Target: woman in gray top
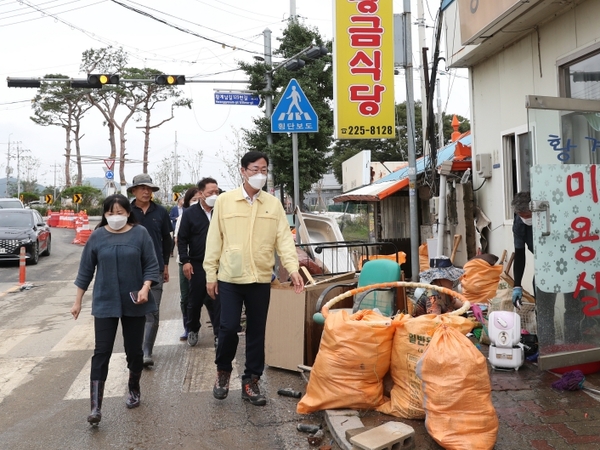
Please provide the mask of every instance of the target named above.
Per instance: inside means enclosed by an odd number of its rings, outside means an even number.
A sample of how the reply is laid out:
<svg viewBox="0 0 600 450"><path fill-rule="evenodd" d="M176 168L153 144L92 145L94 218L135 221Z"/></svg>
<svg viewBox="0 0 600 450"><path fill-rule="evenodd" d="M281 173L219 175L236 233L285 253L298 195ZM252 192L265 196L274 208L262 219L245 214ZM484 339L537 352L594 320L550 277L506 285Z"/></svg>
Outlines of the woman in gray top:
<svg viewBox="0 0 600 450"><path fill-rule="evenodd" d="M104 388L119 321L122 325L124 345L129 373L129 394L125 405L130 409L140 405L140 379L143 368L143 352L142 347L146 314L154 312L157 306L150 294L150 288L159 281L159 267L152 240L144 227L136 225L128 199L124 195L116 194L106 198L103 204L103 216L101 222L91 235L83 250L76 280L77 292L71 313L76 320L81 310L83 296L96 273L92 297L92 314L94 318L95 344L94 354L92 358L90 383L91 413L87 419L90 424L97 425L101 419L101 408Z"/></svg>

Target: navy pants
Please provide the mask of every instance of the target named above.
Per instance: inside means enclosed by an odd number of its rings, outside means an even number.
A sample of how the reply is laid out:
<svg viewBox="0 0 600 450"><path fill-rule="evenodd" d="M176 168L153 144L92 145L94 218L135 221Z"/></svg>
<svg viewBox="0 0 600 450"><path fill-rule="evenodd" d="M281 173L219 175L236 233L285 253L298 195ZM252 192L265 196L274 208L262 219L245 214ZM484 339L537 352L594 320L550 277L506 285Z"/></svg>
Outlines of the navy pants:
<svg viewBox="0 0 600 450"><path fill-rule="evenodd" d="M221 318L218 337L218 344L215 362L217 369L232 372L232 362L235 357L239 340L238 332L240 327L240 320L243 306L245 306L246 318L246 348L245 369L242 379L249 379L252 375L261 376L264 370L265 350L264 352L266 323L270 299L270 283L236 284L218 281L218 289L221 306Z"/></svg>
<svg viewBox="0 0 600 450"><path fill-rule="evenodd" d="M119 321L119 318L94 318L95 348L91 363L91 380L106 381L108 372L109 364L113 349ZM121 320L124 345L128 369L133 372L138 373L143 370L143 354L142 345L144 337L144 333L146 317L144 316L137 317L123 316Z"/></svg>

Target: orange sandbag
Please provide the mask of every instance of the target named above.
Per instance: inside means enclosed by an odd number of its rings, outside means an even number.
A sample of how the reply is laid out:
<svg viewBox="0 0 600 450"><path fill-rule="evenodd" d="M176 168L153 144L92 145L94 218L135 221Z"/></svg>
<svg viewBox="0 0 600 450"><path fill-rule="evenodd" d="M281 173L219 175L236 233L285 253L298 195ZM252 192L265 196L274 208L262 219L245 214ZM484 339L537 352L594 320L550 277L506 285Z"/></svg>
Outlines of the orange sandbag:
<svg viewBox="0 0 600 450"><path fill-rule="evenodd" d="M424 406L426 414L425 425L430 436L446 450L492 450L496 442L498 431L498 419L491 397L491 384L486 359L471 341L454 328L442 325L435 332L429 346L417 365L417 375L421 379L424 396Z"/></svg>
<svg viewBox="0 0 600 450"><path fill-rule="evenodd" d="M383 389L383 378L389 370L393 335L394 331L390 319L372 310L365 309L350 315L344 310L329 313L326 318L319 350L312 368L306 393L297 405L297 413L306 414L321 410L345 408L356 409L373 409L384 402Z"/></svg>
<svg viewBox="0 0 600 450"><path fill-rule="evenodd" d="M462 288L462 293L464 297L472 303L487 303L495 297L503 267L502 265L491 265L483 259L472 259L463 266L464 273L460 280Z"/></svg>
<svg viewBox="0 0 600 450"><path fill-rule="evenodd" d="M390 373L394 383L390 393L390 400L377 408L379 412L407 419L425 419L425 412L423 408L423 397L420 381L416 375L416 365L428 345L435 330L442 324L446 324L455 328L464 334L470 332L474 326L473 322L461 316L444 314L440 315L429 314L416 317L408 315L398 315L392 322L396 330L394 335L390 369Z"/></svg>
<svg viewBox="0 0 600 450"><path fill-rule="evenodd" d="M423 272L429 269L430 269L430 264L428 251L428 247L427 243L426 243L419 245L419 272Z"/></svg>

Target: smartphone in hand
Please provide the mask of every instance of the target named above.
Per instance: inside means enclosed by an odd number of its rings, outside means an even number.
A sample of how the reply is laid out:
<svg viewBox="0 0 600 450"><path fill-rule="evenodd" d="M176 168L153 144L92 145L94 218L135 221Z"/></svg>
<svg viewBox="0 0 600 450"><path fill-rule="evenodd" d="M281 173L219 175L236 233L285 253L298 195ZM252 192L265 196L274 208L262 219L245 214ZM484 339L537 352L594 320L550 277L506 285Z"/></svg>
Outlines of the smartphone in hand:
<svg viewBox="0 0 600 450"><path fill-rule="evenodd" d="M130 291L130 296L133 302L134 303L138 303L138 292L140 291L132 291L131 293Z"/></svg>

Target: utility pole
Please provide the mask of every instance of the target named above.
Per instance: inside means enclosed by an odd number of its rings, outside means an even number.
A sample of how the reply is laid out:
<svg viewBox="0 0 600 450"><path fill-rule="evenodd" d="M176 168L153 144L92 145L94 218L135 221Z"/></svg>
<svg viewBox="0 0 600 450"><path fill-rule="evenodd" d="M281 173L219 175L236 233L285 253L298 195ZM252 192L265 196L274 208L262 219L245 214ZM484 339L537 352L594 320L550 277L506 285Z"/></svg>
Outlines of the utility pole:
<svg viewBox="0 0 600 450"><path fill-rule="evenodd" d="M290 17L293 22L297 23L296 6L296 1L294 0L290 0Z"/></svg>
<svg viewBox="0 0 600 450"><path fill-rule="evenodd" d="M267 68L266 81L266 88L267 94L265 97L265 115L268 121L271 121L272 109L272 71L271 73L272 65L271 32L271 31L268 27L263 31L264 41L264 57ZM269 159L267 182L267 189L270 194L274 195L274 188L273 169L272 158ZM273 141L269 126L269 130L267 133L267 140L268 148L272 147Z"/></svg>
<svg viewBox="0 0 600 450"><path fill-rule="evenodd" d="M20 198L21 191L20 186L20 153L21 155L20 141L17 145L17 153L16 151L17 159L17 198Z"/></svg>
<svg viewBox="0 0 600 450"><path fill-rule="evenodd" d="M404 0L404 23L403 30L405 34L404 40L405 46L405 50L406 95L408 147L408 152L409 198L410 224L411 247L411 272L413 281L418 281L419 269L419 238L417 192L416 185L417 179L415 141L414 112L413 71L412 56L411 19L411 0Z"/></svg>
<svg viewBox="0 0 600 450"><path fill-rule="evenodd" d="M425 55L425 51L427 47L425 28L426 28L425 23L423 1L425 0L418 0L417 5L417 12L418 16L417 20L418 28L420 62L421 68L420 75L421 81L420 85L421 89L421 104L422 126L422 135L423 155L428 155L428 143L426 138L427 128L427 102L426 79L427 81L426 70L427 61Z"/></svg>
<svg viewBox="0 0 600 450"><path fill-rule="evenodd" d="M53 167L54 169L54 181L53 188L54 186L53 193L53 201L56 202L56 173L57 165L55 160Z"/></svg>
<svg viewBox="0 0 600 450"><path fill-rule="evenodd" d="M438 116L437 114L438 128L438 135L439 143L438 147L439 149L443 148L445 143L444 139L443 120L442 102L441 97L440 81L439 77L436 81L436 88L437 106Z"/></svg>

